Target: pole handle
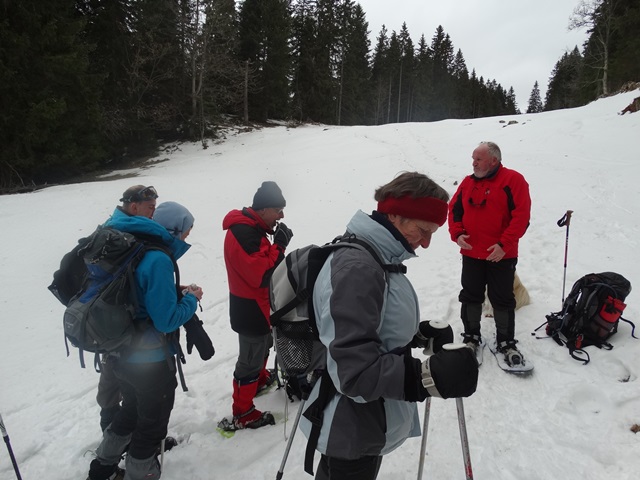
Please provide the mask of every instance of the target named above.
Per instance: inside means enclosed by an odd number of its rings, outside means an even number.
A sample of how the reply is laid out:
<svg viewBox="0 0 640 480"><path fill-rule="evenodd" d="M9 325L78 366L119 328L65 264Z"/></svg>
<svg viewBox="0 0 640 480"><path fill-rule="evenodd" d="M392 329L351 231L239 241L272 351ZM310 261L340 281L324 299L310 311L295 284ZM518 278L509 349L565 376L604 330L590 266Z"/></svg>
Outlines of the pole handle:
<svg viewBox="0 0 640 480"><path fill-rule="evenodd" d="M560 227L564 227L565 225L569 227L573 210L567 210L566 212L561 219L557 221L557 225Z"/></svg>

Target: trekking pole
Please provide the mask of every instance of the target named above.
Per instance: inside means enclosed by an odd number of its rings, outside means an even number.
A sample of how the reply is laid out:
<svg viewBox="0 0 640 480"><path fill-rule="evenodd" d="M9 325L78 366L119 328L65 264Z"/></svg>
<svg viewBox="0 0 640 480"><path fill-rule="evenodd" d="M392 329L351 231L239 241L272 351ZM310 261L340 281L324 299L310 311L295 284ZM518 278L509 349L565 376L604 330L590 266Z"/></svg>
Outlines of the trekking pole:
<svg viewBox="0 0 640 480"><path fill-rule="evenodd" d="M302 399L292 428L291 434L288 440L283 457L281 464L276 476L276 480L282 479L283 475L283 471L287 460L298 425L301 416L305 405L306 399Z"/></svg>
<svg viewBox="0 0 640 480"><path fill-rule="evenodd" d="M456 398L456 402L461 441L465 470L466 480L473 480L473 475L471 462L469 449L469 445L466 427L463 402L462 398Z"/></svg>
<svg viewBox="0 0 640 480"><path fill-rule="evenodd" d="M569 229L571 218L573 211L568 209L567 211L560 220L557 221L557 225L560 227L566 226L566 238L565 242L564 265L563 286L562 299L562 304L564 304L565 296L566 277L567 263L568 246L569 236Z"/></svg>
<svg viewBox="0 0 640 480"><path fill-rule="evenodd" d="M0 413L0 428L11 459L16 476L18 480L22 480L21 474L20 474L17 462L14 455L11 445L9 437L5 428L4 422Z"/></svg>
<svg viewBox="0 0 640 480"><path fill-rule="evenodd" d="M424 463L426 452L426 446L428 429L430 410L431 397L427 397L425 401L425 410L424 415L422 437L420 455L418 474L417 480L421 480L422 479Z"/></svg>
<svg viewBox="0 0 640 480"><path fill-rule="evenodd" d="M165 450L165 445L166 437L162 439L161 444L161 449L160 462L160 468L162 471L163 466L163 462Z"/></svg>

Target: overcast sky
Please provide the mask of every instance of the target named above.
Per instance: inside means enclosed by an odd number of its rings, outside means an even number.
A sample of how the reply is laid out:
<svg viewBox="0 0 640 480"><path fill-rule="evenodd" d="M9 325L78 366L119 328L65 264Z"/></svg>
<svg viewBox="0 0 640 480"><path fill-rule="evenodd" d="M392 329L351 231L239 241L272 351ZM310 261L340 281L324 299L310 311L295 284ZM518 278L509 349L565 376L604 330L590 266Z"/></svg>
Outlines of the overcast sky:
<svg viewBox="0 0 640 480"><path fill-rule="evenodd" d="M520 111L526 111L530 94L536 79L539 84L543 102L549 77L556 63L566 50L572 50L577 45L581 52L587 35L585 29L568 31L569 17L580 0L364 0L356 0L364 9L371 33L372 51L383 23L389 32L400 30L405 21L412 40L416 46L423 33L429 46L438 25L442 25L444 31L450 35L455 51L461 50L470 73L475 68L477 76L486 79L494 79L506 90L513 86Z"/></svg>

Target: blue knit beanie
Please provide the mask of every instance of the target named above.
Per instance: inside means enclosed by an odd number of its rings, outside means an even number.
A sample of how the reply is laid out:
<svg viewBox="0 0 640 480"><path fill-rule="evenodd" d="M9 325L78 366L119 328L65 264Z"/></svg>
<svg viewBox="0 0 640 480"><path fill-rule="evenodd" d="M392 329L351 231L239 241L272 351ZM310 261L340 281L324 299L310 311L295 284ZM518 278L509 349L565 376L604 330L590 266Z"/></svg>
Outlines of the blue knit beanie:
<svg viewBox="0 0 640 480"><path fill-rule="evenodd" d="M194 218L187 208L175 202L167 201L158 205L153 216L153 220L166 228L174 237L179 238L186 232L194 226Z"/></svg>

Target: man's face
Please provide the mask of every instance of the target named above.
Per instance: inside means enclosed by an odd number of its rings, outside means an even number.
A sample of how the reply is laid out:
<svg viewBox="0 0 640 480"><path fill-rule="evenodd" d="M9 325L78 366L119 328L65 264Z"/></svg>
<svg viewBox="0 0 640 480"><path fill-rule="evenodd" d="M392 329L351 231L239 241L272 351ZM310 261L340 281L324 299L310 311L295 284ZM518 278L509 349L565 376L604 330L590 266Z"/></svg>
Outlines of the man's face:
<svg viewBox="0 0 640 480"><path fill-rule="evenodd" d="M284 208L266 208L257 212L258 214L267 225L272 230L276 227L277 221L284 218Z"/></svg>
<svg viewBox="0 0 640 480"><path fill-rule="evenodd" d="M142 216L147 218L152 219L156 206L156 199L152 199L139 202L133 202L129 204L128 213L135 216Z"/></svg>
<svg viewBox="0 0 640 480"><path fill-rule="evenodd" d="M498 165L498 161L496 157L491 156L488 151L488 147L484 145L479 145L473 152L472 157L473 161L472 163L474 175L478 178L483 178Z"/></svg>

